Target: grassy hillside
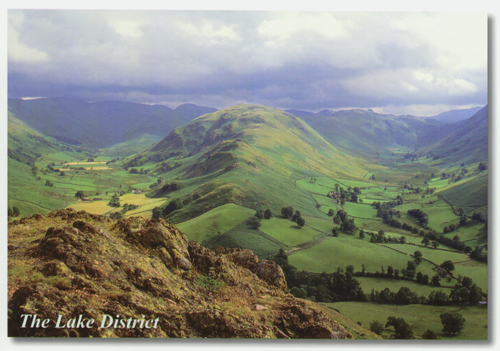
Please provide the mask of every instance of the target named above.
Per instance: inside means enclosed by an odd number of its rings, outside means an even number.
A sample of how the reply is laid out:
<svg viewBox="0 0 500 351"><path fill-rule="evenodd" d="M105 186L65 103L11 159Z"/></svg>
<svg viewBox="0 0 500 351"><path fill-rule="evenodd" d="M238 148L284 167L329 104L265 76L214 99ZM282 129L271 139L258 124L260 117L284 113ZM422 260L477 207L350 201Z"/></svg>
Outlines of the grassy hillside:
<svg viewBox="0 0 500 351"><path fill-rule="evenodd" d="M165 185L157 189L154 196L179 199L184 204L182 208L168 215L169 219L175 222L182 222L200 215L216 207L232 202L248 208L259 209L269 208L275 213L279 213L281 207L292 205L308 214L314 214L315 201L311 194L295 186L295 181L304 177L324 175L329 177L359 179L366 173L365 166L360 160L342 153L301 120L294 116L275 109L256 105L238 105L233 107L200 117L185 125L178 128L164 139L145 152L128 159L124 166L130 168L144 168L165 179Z"/></svg>
<svg viewBox="0 0 500 351"><path fill-rule="evenodd" d="M439 159L441 164L462 163L470 164L476 162L487 161L488 157L488 107L487 105L465 121L459 122L455 130L445 138L426 150L426 154Z"/></svg>

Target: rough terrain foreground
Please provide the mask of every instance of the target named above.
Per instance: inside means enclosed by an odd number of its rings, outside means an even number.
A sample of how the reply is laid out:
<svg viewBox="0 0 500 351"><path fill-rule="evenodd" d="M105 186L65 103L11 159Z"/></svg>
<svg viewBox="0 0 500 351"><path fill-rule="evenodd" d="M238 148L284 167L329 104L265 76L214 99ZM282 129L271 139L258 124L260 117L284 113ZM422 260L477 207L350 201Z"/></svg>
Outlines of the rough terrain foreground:
<svg viewBox="0 0 500 351"><path fill-rule="evenodd" d="M160 219L147 220L137 217L121 220L113 220L97 215L66 209L52 212L46 216L37 215L9 223L9 336L37 336L56 337L61 336L102 337L247 338L353 338L349 332L318 310L286 293L287 285L281 268L272 261L259 260L251 251L238 249L207 249L194 242L188 242L184 234L175 227Z"/></svg>

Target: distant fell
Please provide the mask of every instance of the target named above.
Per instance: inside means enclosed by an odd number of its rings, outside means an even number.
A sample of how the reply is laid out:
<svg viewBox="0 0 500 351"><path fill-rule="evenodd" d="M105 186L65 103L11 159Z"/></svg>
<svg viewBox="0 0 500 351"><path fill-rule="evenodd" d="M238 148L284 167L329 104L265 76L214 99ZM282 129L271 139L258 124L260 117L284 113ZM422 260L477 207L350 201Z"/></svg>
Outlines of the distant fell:
<svg viewBox="0 0 500 351"><path fill-rule="evenodd" d="M156 136L158 141L175 128L202 114L213 111L213 109L194 105L182 106L175 110L161 105L148 105L135 103L115 101L91 102L61 98L24 100L8 99L8 105L9 111L32 128L44 134L64 142L84 147L102 148L125 142L143 135Z"/></svg>
<svg viewBox="0 0 500 351"><path fill-rule="evenodd" d="M455 163L471 163L488 161L488 104L468 119L457 123L456 127L450 135L426 149L426 154L440 160L444 164Z"/></svg>
<svg viewBox="0 0 500 351"><path fill-rule="evenodd" d="M323 110L317 113L313 113L301 111L290 111L299 116L333 145L351 154L361 156L369 156L379 151L397 148L418 148L430 145L440 140L453 130L453 126L444 124L436 120L412 116L396 116L376 113L370 110L354 109L338 111Z"/></svg>
<svg viewBox="0 0 500 351"><path fill-rule="evenodd" d="M473 107L475 108L465 109L460 109L448 111L439 114L435 116L429 117L443 123L453 123L465 120L471 117L483 107Z"/></svg>

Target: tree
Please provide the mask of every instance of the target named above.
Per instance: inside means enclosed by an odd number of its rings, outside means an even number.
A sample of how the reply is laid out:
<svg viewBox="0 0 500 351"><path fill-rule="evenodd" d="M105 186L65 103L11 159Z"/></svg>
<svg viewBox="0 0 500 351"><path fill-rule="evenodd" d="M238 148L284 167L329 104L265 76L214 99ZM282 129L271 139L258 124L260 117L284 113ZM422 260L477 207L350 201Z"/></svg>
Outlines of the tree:
<svg viewBox="0 0 500 351"><path fill-rule="evenodd" d="M440 266L441 267L447 271L449 273L455 269L453 262L450 260L446 260L448 261L444 261Z"/></svg>
<svg viewBox="0 0 500 351"><path fill-rule="evenodd" d="M85 195L83 191L80 190L76 192L75 197L80 198L81 198L85 197Z"/></svg>
<svg viewBox="0 0 500 351"><path fill-rule="evenodd" d="M296 220L297 225L301 228L305 225L305 221L302 217L298 217Z"/></svg>
<svg viewBox="0 0 500 351"><path fill-rule="evenodd" d="M365 233L363 229L361 229L359 233L359 238L364 239L365 235Z"/></svg>
<svg viewBox="0 0 500 351"><path fill-rule="evenodd" d="M387 273L389 277L392 277L393 273L394 275L394 270L392 266L388 266L387 269Z"/></svg>
<svg viewBox="0 0 500 351"><path fill-rule="evenodd" d="M332 231L332 236L334 237L338 237L339 235L339 229L337 228L333 228Z"/></svg>
<svg viewBox="0 0 500 351"><path fill-rule="evenodd" d="M381 335L384 330L384 325L378 321L372 321L370 324L370 330L375 333L379 335Z"/></svg>
<svg viewBox="0 0 500 351"><path fill-rule="evenodd" d="M270 209L266 209L264 212L264 217L265 219L269 219L272 218L272 213Z"/></svg>
<svg viewBox="0 0 500 351"><path fill-rule="evenodd" d="M292 217L293 213L293 208L292 206L288 206L281 209L281 213L283 218L288 219L290 219Z"/></svg>
<svg viewBox="0 0 500 351"><path fill-rule="evenodd" d="M387 322L385 326L386 328L391 326L394 327L394 333L391 338L400 339L412 339L413 337L413 332L410 325L402 318L396 318L393 316L389 316Z"/></svg>
<svg viewBox="0 0 500 351"><path fill-rule="evenodd" d="M441 286L440 282L441 278L437 274L432 277L430 285L438 287Z"/></svg>
<svg viewBox="0 0 500 351"><path fill-rule="evenodd" d="M46 180L45 186L53 187L54 183L49 180Z"/></svg>
<svg viewBox="0 0 500 351"><path fill-rule="evenodd" d="M456 312L447 312L449 313L444 313L440 315L440 317L443 327L442 331L448 334L459 334L463 328L466 320L465 319L462 315Z"/></svg>
<svg viewBox="0 0 500 351"><path fill-rule="evenodd" d="M470 305L478 305L482 298L482 291L476 284L472 284L469 291L469 296L468 301Z"/></svg>
<svg viewBox="0 0 500 351"><path fill-rule="evenodd" d="M415 261L417 264L418 266L421 263L422 259L422 253L418 250L414 252Z"/></svg>
<svg viewBox="0 0 500 351"><path fill-rule="evenodd" d="M246 222L247 225L253 229L257 230L261 225L260 219L254 216L252 217L250 217Z"/></svg>
<svg viewBox="0 0 500 351"><path fill-rule="evenodd" d="M430 243L430 241L427 237L423 237L425 238L420 242L423 244L427 247Z"/></svg>
<svg viewBox="0 0 500 351"><path fill-rule="evenodd" d="M330 216L334 216L334 214L335 214L333 209L330 208L327 215Z"/></svg>

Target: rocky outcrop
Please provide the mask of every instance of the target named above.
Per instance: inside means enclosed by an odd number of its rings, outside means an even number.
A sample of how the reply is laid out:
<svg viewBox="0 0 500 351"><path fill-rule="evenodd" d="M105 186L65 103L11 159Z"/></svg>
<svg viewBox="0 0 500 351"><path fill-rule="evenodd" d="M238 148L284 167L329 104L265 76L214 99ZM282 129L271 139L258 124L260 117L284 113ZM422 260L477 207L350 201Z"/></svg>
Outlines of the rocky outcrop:
<svg viewBox="0 0 500 351"><path fill-rule="evenodd" d="M219 248L210 250L188 240L177 228L160 219L146 220L139 217L115 221L81 212L61 210L42 217L24 219L9 224L9 268L14 267L9 277L9 336L27 336L56 337L65 336L94 337L190 337L235 338L352 338L340 325L303 302L286 293L286 282L280 267L273 262L260 260L249 250Z"/></svg>

